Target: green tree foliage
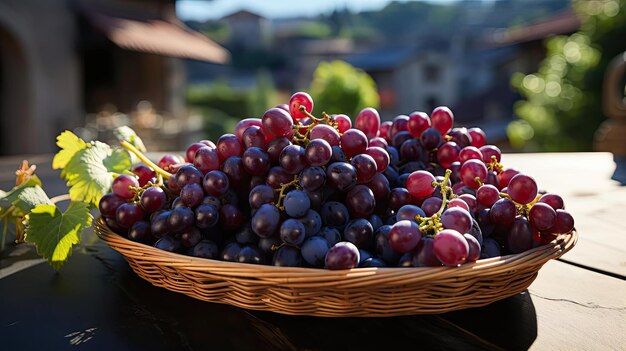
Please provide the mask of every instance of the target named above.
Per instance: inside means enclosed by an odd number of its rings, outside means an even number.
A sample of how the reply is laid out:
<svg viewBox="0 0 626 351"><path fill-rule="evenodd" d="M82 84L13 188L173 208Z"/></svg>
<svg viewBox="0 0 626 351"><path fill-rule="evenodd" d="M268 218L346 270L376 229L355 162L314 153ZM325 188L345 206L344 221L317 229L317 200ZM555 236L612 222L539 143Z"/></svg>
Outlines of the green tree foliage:
<svg viewBox="0 0 626 351"><path fill-rule="evenodd" d="M576 0L573 4L583 23L579 31L569 36L559 36L546 41L547 56L536 73L526 75L519 73L512 77L512 85L526 98L515 105L515 113L520 118L509 125L507 133L513 147L530 151L580 151L591 150L594 133L604 118L601 104L602 83L604 74L609 62L617 55L626 50L626 0Z"/></svg>
<svg viewBox="0 0 626 351"><path fill-rule="evenodd" d="M323 111L330 114L337 113L344 113L354 118L359 111L366 107L379 108L379 98L375 82L368 74L361 70L357 69L346 62L337 60L330 62L321 62L316 69L313 76L313 80L308 91L312 96L315 103L314 109L318 114Z"/></svg>

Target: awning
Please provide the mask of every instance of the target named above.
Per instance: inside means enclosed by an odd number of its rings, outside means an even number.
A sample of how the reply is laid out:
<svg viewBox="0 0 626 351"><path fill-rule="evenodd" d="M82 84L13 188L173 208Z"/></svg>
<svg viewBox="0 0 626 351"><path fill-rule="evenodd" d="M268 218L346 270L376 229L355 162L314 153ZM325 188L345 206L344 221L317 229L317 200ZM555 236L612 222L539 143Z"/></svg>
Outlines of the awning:
<svg viewBox="0 0 626 351"><path fill-rule="evenodd" d="M181 23L174 23L163 20L134 20L93 13L89 13L88 17L94 26L105 34L107 38L120 47L125 49L168 56L192 59L220 64L227 63L230 59L230 53L223 47L203 35L188 28Z"/></svg>

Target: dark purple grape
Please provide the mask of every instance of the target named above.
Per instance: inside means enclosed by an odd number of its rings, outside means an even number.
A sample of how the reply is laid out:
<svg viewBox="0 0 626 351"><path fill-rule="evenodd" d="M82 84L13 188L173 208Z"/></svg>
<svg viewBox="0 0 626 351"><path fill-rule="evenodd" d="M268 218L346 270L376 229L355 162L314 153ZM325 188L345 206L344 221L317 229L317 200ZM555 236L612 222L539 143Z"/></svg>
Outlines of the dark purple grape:
<svg viewBox="0 0 626 351"><path fill-rule="evenodd" d="M562 234L571 232L574 228L574 220L570 213L566 211L561 209L557 209L556 212L557 215L554 223L552 227L548 229L548 232L553 233Z"/></svg>
<svg viewBox="0 0 626 351"><path fill-rule="evenodd" d="M452 229L444 229L438 233L434 239L433 248L436 256L445 266L456 266L464 263L468 257L469 251L469 246L464 236L457 231Z"/></svg>
<svg viewBox="0 0 626 351"><path fill-rule="evenodd" d="M279 235L282 240L286 243L291 245L298 246L304 241L305 237L305 229L303 224L299 221L291 218L284 221L281 225L279 231Z"/></svg>
<svg viewBox="0 0 626 351"><path fill-rule="evenodd" d="M178 170L175 175L175 179L178 189L182 189L186 184L194 183L201 184L203 177L202 172L192 165L185 165Z"/></svg>
<svg viewBox="0 0 626 351"><path fill-rule="evenodd" d="M309 209L305 214L305 215L296 219L304 225L305 231L305 236L308 237L318 234L322 227L322 223L321 216L315 210Z"/></svg>
<svg viewBox="0 0 626 351"><path fill-rule="evenodd" d="M320 268L324 266L325 257L330 247L329 243L324 237L318 236L313 236L306 239L303 243L301 249L301 255L305 262L314 267L318 267Z"/></svg>
<svg viewBox="0 0 626 351"><path fill-rule="evenodd" d="M327 227L322 227L321 231L320 232L320 236L324 237L327 241L328 242L330 247L331 247L338 242L342 241L342 238L340 232L335 228L325 226Z"/></svg>
<svg viewBox="0 0 626 351"><path fill-rule="evenodd" d="M129 187L139 187L137 176L125 174L121 174L115 178L113 182L111 187L114 194L121 197L125 199L132 199L135 195L135 191Z"/></svg>
<svg viewBox="0 0 626 351"><path fill-rule="evenodd" d="M226 245L222 250L219 256L220 259L224 261L237 262L237 258L242 247L239 243L235 242L231 242Z"/></svg>
<svg viewBox="0 0 626 351"><path fill-rule="evenodd" d="M295 247L287 245L283 245L275 253L272 260L272 265L282 267L297 267L302 266L302 258L301 253L299 249Z"/></svg>
<svg viewBox="0 0 626 351"><path fill-rule="evenodd" d="M347 223L349 219L349 214L348 210L346 206L340 202L334 201L329 201L322 205L321 213L322 220L324 225L337 228L342 230Z"/></svg>
<svg viewBox="0 0 626 351"><path fill-rule="evenodd" d="M243 151L243 147L239 139L233 134L223 134L218 140L216 146L217 153L219 157L220 163L230 157L240 157Z"/></svg>
<svg viewBox="0 0 626 351"><path fill-rule="evenodd" d="M511 225L506 239L505 247L512 253L520 253L532 248L533 244L533 238L536 231L527 219L522 216L517 216Z"/></svg>
<svg viewBox="0 0 626 351"><path fill-rule="evenodd" d="M426 236L421 239L416 248L413 254L412 259L412 266L417 267L434 267L441 266L441 262L439 260L436 256L433 248L434 238Z"/></svg>
<svg viewBox="0 0 626 351"><path fill-rule="evenodd" d="M360 255L357 247L353 244L349 242L339 242L330 248L327 253L325 259L325 266L327 269L336 270L349 269L357 267L358 263L360 260Z"/></svg>
<svg viewBox="0 0 626 351"><path fill-rule="evenodd" d="M205 204L200 204L195 210L195 218L196 224L198 228L205 229L213 227L218 223L219 219L219 212L218 208L213 205Z"/></svg>
<svg viewBox="0 0 626 351"><path fill-rule="evenodd" d="M327 164L330 160L332 156L332 147L326 140L322 139L317 139L309 142L305 150L305 159L307 163L311 166L323 166Z"/></svg>
<svg viewBox="0 0 626 351"><path fill-rule="evenodd" d="M287 138L283 137L279 137L271 140L267 145L267 152L269 156L271 164L276 164L279 162L279 158L282 151L287 145L292 145L291 141Z"/></svg>
<svg viewBox="0 0 626 351"><path fill-rule="evenodd" d="M375 215L370 216L368 220L371 224L374 231L375 231L379 228L384 224L382 220L378 215L374 214Z"/></svg>
<svg viewBox="0 0 626 351"><path fill-rule="evenodd" d="M437 129L433 128L428 128L420 135L420 140L423 146L427 150L432 150L438 147L442 143L443 139L442 135Z"/></svg>
<svg viewBox="0 0 626 351"><path fill-rule="evenodd" d="M365 185L371 189L375 199L377 202L382 202L386 201L389 197L391 191L389 182L387 178L381 173L376 173L370 182Z"/></svg>
<svg viewBox="0 0 626 351"><path fill-rule="evenodd" d="M335 188L340 191L346 192L356 185L357 181L357 173L355 168L351 164L339 162L336 162L329 165L326 171L326 175L327 183L331 186Z"/></svg>
<svg viewBox="0 0 626 351"><path fill-rule="evenodd" d="M472 225L472 217L469 212L459 207L454 207L446 210L443 213L440 220L444 228L449 229L453 229L461 233L467 233L471 229Z"/></svg>
<svg viewBox="0 0 626 351"><path fill-rule="evenodd" d="M331 163L338 162L348 162L348 159L343 150L338 146L332 146L332 153L331 158L329 162Z"/></svg>
<svg viewBox="0 0 626 351"><path fill-rule="evenodd" d="M369 248L372 244L374 232L373 228L370 222L365 219L361 218L352 220L347 224L344 230L343 235L344 240L348 241L352 243L358 248Z"/></svg>
<svg viewBox="0 0 626 351"><path fill-rule="evenodd" d="M389 146L385 148L390 158L390 165L397 166L400 161L400 156L399 152L397 148L393 146Z"/></svg>
<svg viewBox="0 0 626 351"><path fill-rule="evenodd" d="M259 241L259 237L255 234L250 225L248 224L249 225L245 225L241 228L235 233L235 240L239 243L244 245L248 245L255 244Z"/></svg>
<svg viewBox="0 0 626 351"><path fill-rule="evenodd" d="M117 223L115 218L112 218L104 217L106 223L109 228L114 232L120 235L125 236L126 236L128 232L128 228L124 228L122 227Z"/></svg>
<svg viewBox="0 0 626 351"><path fill-rule="evenodd" d="M193 211L189 208L185 207L179 207L172 210L168 218L168 222L170 230L175 233L181 233L188 230L192 227L194 223L195 215Z"/></svg>
<svg viewBox="0 0 626 351"><path fill-rule="evenodd" d="M156 241L157 242L153 245L157 248L165 251L172 252L176 252L180 250L181 246L181 245L180 241L174 238L169 236L165 236Z"/></svg>
<svg viewBox="0 0 626 351"><path fill-rule="evenodd" d="M218 210L221 209L222 204L221 200L217 197L211 196L205 196L203 199L202 204L212 205L216 207Z"/></svg>
<svg viewBox="0 0 626 351"><path fill-rule="evenodd" d="M228 176L223 172L218 170L214 170L207 173L203 178L202 187L205 193L210 196L219 197L223 196L228 190L230 182Z"/></svg>
<svg viewBox="0 0 626 351"><path fill-rule="evenodd" d="M385 263L382 259L374 257L370 257L364 260L363 260L359 263L359 267L361 268L374 267L386 267Z"/></svg>
<svg viewBox="0 0 626 351"><path fill-rule="evenodd" d="M481 245L475 237L468 233L466 233L463 235L467 241L469 250L468 255L466 259L466 262L474 262L480 259L481 249Z"/></svg>
<svg viewBox="0 0 626 351"><path fill-rule="evenodd" d="M124 203L117 208L116 213L116 221L121 227L125 228L129 228L136 222L142 220L144 216L144 212L140 205L132 203Z"/></svg>
<svg viewBox="0 0 626 351"><path fill-rule="evenodd" d="M347 157L350 158L354 156L359 154L364 153L368 146L368 139L365 134L361 131L357 129L353 128L349 129L341 135L340 142L341 147Z"/></svg>
<svg viewBox="0 0 626 351"><path fill-rule="evenodd" d="M426 216L431 216L439 211L441 207L442 203L442 199L437 197L432 197L425 199L422 203L421 207L424 212L425 212Z"/></svg>
<svg viewBox="0 0 626 351"><path fill-rule="evenodd" d="M202 240L197 243L194 247L190 248L187 252L188 255L195 257L210 259L217 259L219 254L219 249L217 245L213 242L209 240Z"/></svg>
<svg viewBox="0 0 626 351"><path fill-rule="evenodd" d="M502 198L494 203L490 210L490 218L492 223L497 224L510 225L515 219L517 212L515 204L510 200L506 198Z"/></svg>
<svg viewBox="0 0 626 351"><path fill-rule="evenodd" d="M134 223L130 228L128 232L128 237L130 240L146 244L152 244L155 240L155 239L150 230L150 223L143 220L141 220Z"/></svg>
<svg viewBox="0 0 626 351"><path fill-rule="evenodd" d="M411 203L413 199L412 197L406 188L395 188L391 190L389 197L389 208L394 211L396 211L403 206Z"/></svg>
<svg viewBox="0 0 626 351"><path fill-rule="evenodd" d="M165 192L160 187L154 186L148 188L144 190L141 196L140 201L142 207L146 213L153 213L161 209L165 206L167 199Z"/></svg>
<svg viewBox="0 0 626 351"><path fill-rule="evenodd" d="M310 202L310 206L312 210L319 211L324 201L324 193L322 189L318 189L320 190L312 191L306 191L307 195L309 198Z"/></svg>
<svg viewBox="0 0 626 351"><path fill-rule="evenodd" d="M326 172L320 167L308 167L301 171L299 177L299 184L304 190L308 191L312 191L316 190L320 188L324 185L326 177Z"/></svg>
<svg viewBox="0 0 626 351"><path fill-rule="evenodd" d="M220 221L221 227L225 230L237 230L243 225L245 221L245 217L242 211L234 205L230 204L226 204L221 207L220 213Z"/></svg>
<svg viewBox="0 0 626 351"><path fill-rule="evenodd" d="M188 207L192 208L195 207L201 203L204 197L204 193L201 185L195 183L191 183L186 185L181 189L180 198L183 203Z"/></svg>
<svg viewBox="0 0 626 351"><path fill-rule="evenodd" d="M242 142L245 148L256 147L264 149L266 146L266 136L261 127L257 126L250 126L243 131L242 138Z"/></svg>
<svg viewBox="0 0 626 351"><path fill-rule="evenodd" d="M459 127L461 128L452 128L452 129L448 134L451 138L452 136L452 141L459 145L462 148L464 148L472 145L472 138L467 128L463 127Z"/></svg>
<svg viewBox="0 0 626 351"><path fill-rule="evenodd" d="M250 191L249 196L249 203L251 208L255 209L259 208L262 204L269 204L275 201L275 195L274 190L269 186L264 184L262 185L257 185Z"/></svg>
<svg viewBox="0 0 626 351"><path fill-rule="evenodd" d="M274 205L270 204L262 204L252 217L251 222L251 226L253 231L262 238L265 237L265 238L273 236L277 231L279 226L280 216L280 211Z"/></svg>
<svg viewBox="0 0 626 351"><path fill-rule="evenodd" d="M193 228L193 227L188 230L180 234L180 238L181 244L185 247L192 247L196 245L202 238L200 231L196 228Z"/></svg>
<svg viewBox="0 0 626 351"><path fill-rule="evenodd" d="M254 246L247 245L242 247L239 251L236 257L235 261L240 263L259 264L264 264L265 261L264 256L258 248Z"/></svg>
<svg viewBox="0 0 626 351"><path fill-rule="evenodd" d="M407 220L416 221L416 216L426 217L426 215L424 211L419 207L411 204L408 204L403 206L397 211L396 216L396 220L398 221L403 220Z"/></svg>
<svg viewBox="0 0 626 351"><path fill-rule="evenodd" d="M266 182L268 185L274 189L279 189L282 184L286 184L290 182L294 179L293 175L286 172L281 166L276 166L271 168L268 174Z"/></svg>
<svg viewBox="0 0 626 351"><path fill-rule="evenodd" d="M372 190L366 186L360 184L352 188L347 194L345 202L350 214L351 218L365 218L370 217L373 213L376 206L376 202Z"/></svg>
<svg viewBox="0 0 626 351"><path fill-rule="evenodd" d="M494 257L497 257L501 255L501 249L499 244L495 239L491 238L486 238L483 243L481 247L481 253L480 258L482 259Z"/></svg>
<svg viewBox="0 0 626 351"><path fill-rule="evenodd" d="M375 160L370 155L364 154L359 154L352 157L351 163L356 170L357 174L357 183L362 184L369 182L377 172L377 166Z"/></svg>
<svg viewBox="0 0 626 351"><path fill-rule="evenodd" d="M414 249L422 238L417 223L413 221L403 220L395 223L392 227L388 235L389 244L392 249L400 253L405 253Z"/></svg>
<svg viewBox="0 0 626 351"><path fill-rule="evenodd" d="M298 173L304 169L307 165L305 155L305 150L302 146L296 145L289 145L282 150L279 159L279 163L282 168L288 173L293 175Z"/></svg>
<svg viewBox="0 0 626 351"><path fill-rule="evenodd" d="M217 152L215 148L211 148L207 146L203 146L196 151L195 155L194 153L193 165L203 173L206 173L215 170L219 169L220 163L220 159Z"/></svg>
<svg viewBox="0 0 626 351"><path fill-rule="evenodd" d="M402 145L403 144L407 141L412 139L412 137L408 131L399 131L392 139L392 146L396 148L399 151Z"/></svg>
<svg viewBox="0 0 626 351"><path fill-rule="evenodd" d="M413 161L424 160L427 156L427 155L419 140L417 139L410 139L403 142L399 149L399 152L402 159L408 161Z"/></svg>
<svg viewBox="0 0 626 351"><path fill-rule="evenodd" d="M119 196L112 193L108 193L101 198L99 204L99 210L102 216L108 218L115 218L117 208L126 202L126 200Z"/></svg>
<svg viewBox="0 0 626 351"><path fill-rule="evenodd" d="M168 218L172 211L162 211L164 212L155 213L152 217L150 222L151 224L151 232L154 237L160 238L166 235L171 231Z"/></svg>
<svg viewBox="0 0 626 351"><path fill-rule="evenodd" d="M392 266L396 265L401 255L401 254L393 250L389 244L388 235L391 230L392 226L390 225L382 225L375 233L375 251L377 255L385 261L388 265Z"/></svg>
<svg viewBox="0 0 626 351"><path fill-rule="evenodd" d="M221 166L221 171L227 175L229 180L229 186L232 188L237 189L244 186L248 183L249 175L245 171L243 165L242 159L239 157L230 157L225 160Z"/></svg>
<svg viewBox="0 0 626 351"><path fill-rule="evenodd" d="M249 174L255 176L264 176L269 171L270 167L270 162L269 155L265 151L260 148L256 147L250 147L244 151L242 158L242 162L244 170Z"/></svg>
<svg viewBox="0 0 626 351"><path fill-rule="evenodd" d="M258 243L258 247L267 257L271 257L274 253L276 248L280 246L282 242L277 236L271 236L273 237L263 238L265 237L260 237Z"/></svg>
<svg viewBox="0 0 626 351"><path fill-rule="evenodd" d="M303 216L310 208L310 202L309 198L305 192L301 190L292 190L284 197L283 202L284 209L287 214L288 215L295 218Z"/></svg>

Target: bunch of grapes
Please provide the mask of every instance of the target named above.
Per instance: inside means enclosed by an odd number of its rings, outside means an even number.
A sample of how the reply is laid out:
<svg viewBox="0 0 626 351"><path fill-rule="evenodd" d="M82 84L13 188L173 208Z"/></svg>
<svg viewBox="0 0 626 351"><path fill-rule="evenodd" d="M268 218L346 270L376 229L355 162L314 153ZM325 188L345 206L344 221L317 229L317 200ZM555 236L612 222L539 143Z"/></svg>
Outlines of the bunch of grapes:
<svg viewBox="0 0 626 351"><path fill-rule="evenodd" d="M555 194L540 194L533 178L502 165L500 149L486 143L486 135L478 128L453 128L454 116L447 107L438 107L430 114L416 112L382 123L378 112L372 108L363 109L355 118L354 127L349 116L323 114L320 118L312 115L313 101L307 93L298 92L286 103L270 109L260 118L246 118L238 123L233 134L224 134L215 143L203 140L188 147L184 156L164 155L157 165L159 172L145 165L135 166L132 175L122 174L114 180L111 192L100 200L100 213L112 230L130 239L168 251L199 257L245 263L341 269L361 267L455 266L482 258L521 252L550 241L558 234L571 232L574 225L572 216L564 210L562 198Z"/></svg>

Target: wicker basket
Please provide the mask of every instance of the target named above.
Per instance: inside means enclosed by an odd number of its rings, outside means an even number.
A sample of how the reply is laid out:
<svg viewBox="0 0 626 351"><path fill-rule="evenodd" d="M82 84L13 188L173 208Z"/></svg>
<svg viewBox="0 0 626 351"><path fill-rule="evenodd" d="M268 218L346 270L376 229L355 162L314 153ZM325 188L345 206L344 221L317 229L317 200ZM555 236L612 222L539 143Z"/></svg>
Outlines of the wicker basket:
<svg viewBox="0 0 626 351"><path fill-rule="evenodd" d="M112 232L101 218L96 223L95 230L98 236L114 249L120 252L138 275L153 284L200 300L228 304L247 309L271 311L284 314L341 317L353 316L374 317L437 313L482 306L519 293L526 289L536 277L539 269L550 259L556 259L571 249L576 243L578 236L576 232L560 235L550 243L519 254L480 260L474 263L452 268L443 267L423 268L361 268L337 271L321 269L281 267L237 263L198 258L168 252L129 240Z"/></svg>

